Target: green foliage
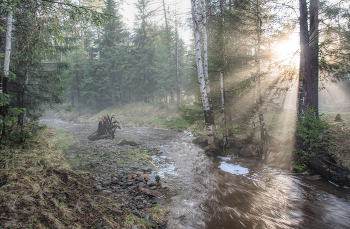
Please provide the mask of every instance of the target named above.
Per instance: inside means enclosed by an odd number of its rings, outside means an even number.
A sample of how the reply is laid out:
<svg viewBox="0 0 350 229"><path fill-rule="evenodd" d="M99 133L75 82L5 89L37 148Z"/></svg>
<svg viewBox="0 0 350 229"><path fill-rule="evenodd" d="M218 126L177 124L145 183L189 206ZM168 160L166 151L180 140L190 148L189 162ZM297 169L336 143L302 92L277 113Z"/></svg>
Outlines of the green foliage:
<svg viewBox="0 0 350 229"><path fill-rule="evenodd" d="M310 157L310 156L314 156L322 152L326 151L326 149L329 144L330 137L327 131L329 127L326 122L317 117L312 109L308 109L306 113L305 117L299 116L297 126L298 149L296 151L296 156L297 160L294 164L294 168L295 168L299 171L305 169Z"/></svg>
<svg viewBox="0 0 350 229"><path fill-rule="evenodd" d="M191 125L196 123L196 122L200 120L202 121L203 119L203 110L199 108L201 106L198 102L195 107L182 107L180 111L181 112L180 114L183 120L184 119L189 124Z"/></svg>
<svg viewBox="0 0 350 229"><path fill-rule="evenodd" d="M9 98L8 94L1 93L0 96L0 106L7 106L9 103Z"/></svg>

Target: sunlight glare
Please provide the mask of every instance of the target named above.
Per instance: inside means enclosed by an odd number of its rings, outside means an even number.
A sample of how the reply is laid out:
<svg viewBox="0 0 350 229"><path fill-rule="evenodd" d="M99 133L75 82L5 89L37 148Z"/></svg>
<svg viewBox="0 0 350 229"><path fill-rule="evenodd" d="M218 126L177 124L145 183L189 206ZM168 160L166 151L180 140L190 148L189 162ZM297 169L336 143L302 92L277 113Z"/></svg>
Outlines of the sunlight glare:
<svg viewBox="0 0 350 229"><path fill-rule="evenodd" d="M300 60L299 53L300 46L299 41L299 37L294 34L292 34L288 40L285 40L279 43L277 43L274 49L275 53L275 55L278 61L289 62L294 65L298 65Z"/></svg>

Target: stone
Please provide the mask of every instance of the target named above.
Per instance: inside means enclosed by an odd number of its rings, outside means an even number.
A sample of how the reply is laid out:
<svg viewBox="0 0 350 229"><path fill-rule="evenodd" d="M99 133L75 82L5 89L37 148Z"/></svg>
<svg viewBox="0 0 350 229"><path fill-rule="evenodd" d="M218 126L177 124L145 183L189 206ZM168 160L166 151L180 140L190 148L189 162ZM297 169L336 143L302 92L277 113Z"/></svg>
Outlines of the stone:
<svg viewBox="0 0 350 229"><path fill-rule="evenodd" d="M157 186L157 182L151 180L147 182L147 184L149 187L156 186Z"/></svg>
<svg viewBox="0 0 350 229"><path fill-rule="evenodd" d="M169 189L169 187L167 186L162 186L163 189Z"/></svg>
<svg viewBox="0 0 350 229"><path fill-rule="evenodd" d="M143 209L144 207L144 205L140 204L141 205L137 205L137 209Z"/></svg>
<svg viewBox="0 0 350 229"><path fill-rule="evenodd" d="M151 174L142 174L140 177L145 180L148 181L149 180L148 176Z"/></svg>
<svg viewBox="0 0 350 229"><path fill-rule="evenodd" d="M117 178L115 177L114 176L111 180L111 184L119 184L119 182Z"/></svg>
<svg viewBox="0 0 350 229"><path fill-rule="evenodd" d="M101 185L96 185L95 187L98 191L102 191L103 189Z"/></svg>
<svg viewBox="0 0 350 229"><path fill-rule="evenodd" d="M199 137L195 138L192 142L193 143L197 145L198 145L203 148L207 146L208 146L208 139L205 137Z"/></svg>
<svg viewBox="0 0 350 229"><path fill-rule="evenodd" d="M132 212L133 214L140 218L142 218L142 216L140 212L136 209L135 208Z"/></svg>
<svg viewBox="0 0 350 229"><path fill-rule="evenodd" d="M251 150L247 147L245 147L241 149L239 153L239 156L245 157L249 157L253 156Z"/></svg>
<svg viewBox="0 0 350 229"><path fill-rule="evenodd" d="M114 210L113 213L117 215L123 215L123 211L119 210Z"/></svg>
<svg viewBox="0 0 350 229"><path fill-rule="evenodd" d="M132 183L134 182L131 181L127 182L128 187L129 186L132 186L134 184Z"/></svg>
<svg viewBox="0 0 350 229"><path fill-rule="evenodd" d="M138 145L136 142L123 139L124 140L122 140L118 143L117 144L121 146L127 145L134 146Z"/></svg>
<svg viewBox="0 0 350 229"><path fill-rule="evenodd" d="M91 162L90 165L92 168L95 168L101 165L100 164L99 162Z"/></svg>
<svg viewBox="0 0 350 229"><path fill-rule="evenodd" d="M149 168L145 167L147 168L143 168L144 173L149 173L153 171L151 170L153 169Z"/></svg>
<svg viewBox="0 0 350 229"><path fill-rule="evenodd" d="M138 229L136 225L135 224L132 228L131 226L131 229Z"/></svg>
<svg viewBox="0 0 350 229"><path fill-rule="evenodd" d="M150 187L151 190L154 190L158 187L155 186Z"/></svg>
<svg viewBox="0 0 350 229"><path fill-rule="evenodd" d="M129 188L127 189L133 190L137 187L133 185L134 186L129 186Z"/></svg>
<svg viewBox="0 0 350 229"><path fill-rule="evenodd" d="M312 180L316 180L321 179L321 175L314 175L312 176L307 176L306 179Z"/></svg>
<svg viewBox="0 0 350 229"><path fill-rule="evenodd" d="M129 182L132 178L132 175L128 175L127 179Z"/></svg>
<svg viewBox="0 0 350 229"><path fill-rule="evenodd" d="M96 229L100 229L102 225L100 224L102 223L96 223Z"/></svg>
<svg viewBox="0 0 350 229"><path fill-rule="evenodd" d="M152 197L158 197L162 196L162 192L161 194L160 192L155 190L151 190L147 188L139 188L140 191L145 194Z"/></svg>
<svg viewBox="0 0 350 229"><path fill-rule="evenodd" d="M143 180L143 178L139 177L137 177L136 180L140 182L144 181Z"/></svg>
<svg viewBox="0 0 350 229"><path fill-rule="evenodd" d="M142 182L141 181L138 185L139 188L145 188L146 186L146 184Z"/></svg>
<svg viewBox="0 0 350 229"><path fill-rule="evenodd" d="M105 187L110 185L110 181L106 180L102 182L102 185Z"/></svg>
<svg viewBox="0 0 350 229"><path fill-rule="evenodd" d="M113 192L108 190L104 190L100 191L101 196L102 195L109 196L113 195Z"/></svg>

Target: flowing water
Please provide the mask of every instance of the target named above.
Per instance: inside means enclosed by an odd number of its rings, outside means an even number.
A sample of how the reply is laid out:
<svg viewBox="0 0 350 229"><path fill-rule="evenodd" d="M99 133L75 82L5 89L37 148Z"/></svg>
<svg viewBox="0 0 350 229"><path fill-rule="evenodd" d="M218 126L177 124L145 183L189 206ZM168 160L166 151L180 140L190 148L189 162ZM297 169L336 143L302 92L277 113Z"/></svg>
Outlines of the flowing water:
<svg viewBox="0 0 350 229"><path fill-rule="evenodd" d="M324 228L350 228L350 189L340 188L324 180L309 180L302 176L287 171L269 167L257 158L232 158L220 157L214 158L205 156L203 150L190 142L193 138L192 134L185 132L181 133L169 130L153 128L139 127L141 128L123 128L116 131L116 137L121 138L131 137L138 142L157 148L163 152L162 156L153 156L153 163L159 168L158 173L170 188L166 195L158 201L171 207L168 228L206 228L210 229L229 228L313 228L317 229ZM54 119L44 119L42 122L73 134L82 140L87 142L86 137L96 129L97 125L87 124L76 124Z"/></svg>

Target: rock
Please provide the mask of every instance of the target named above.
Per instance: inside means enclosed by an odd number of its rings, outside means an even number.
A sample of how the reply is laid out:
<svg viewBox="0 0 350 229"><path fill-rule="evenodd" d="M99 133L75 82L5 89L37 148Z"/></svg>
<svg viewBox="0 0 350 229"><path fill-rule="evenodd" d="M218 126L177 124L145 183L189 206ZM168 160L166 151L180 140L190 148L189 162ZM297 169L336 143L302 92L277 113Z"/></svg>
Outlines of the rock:
<svg viewBox="0 0 350 229"><path fill-rule="evenodd" d="M158 187L155 186L150 187L151 190L154 190Z"/></svg>
<svg viewBox="0 0 350 229"><path fill-rule="evenodd" d="M105 187L110 185L110 181L106 180L102 182L102 185Z"/></svg>
<svg viewBox="0 0 350 229"><path fill-rule="evenodd" d="M109 196L113 195L113 192L108 190L104 190L100 191L101 196L102 195Z"/></svg>
<svg viewBox="0 0 350 229"><path fill-rule="evenodd" d="M139 177L137 177L136 180L140 182L144 181L143 180L143 178Z"/></svg>
<svg viewBox="0 0 350 229"><path fill-rule="evenodd" d="M155 190L151 190L147 188L139 188L139 190L143 193L152 197L158 197L162 196L162 192L161 194L160 192Z"/></svg>
<svg viewBox="0 0 350 229"><path fill-rule="evenodd" d="M340 115L341 114L337 114L334 121L342 121L342 119Z"/></svg>
<svg viewBox="0 0 350 229"><path fill-rule="evenodd" d="M132 212L133 214L140 218L142 218L142 216L140 212L136 209L135 208Z"/></svg>
<svg viewBox="0 0 350 229"><path fill-rule="evenodd" d="M99 162L91 162L90 165L92 168L95 168L101 165L100 164Z"/></svg>
<svg viewBox="0 0 350 229"><path fill-rule="evenodd" d="M198 137L196 138L191 142L203 148L207 146L208 146L208 139L205 137Z"/></svg>
<svg viewBox="0 0 350 229"><path fill-rule="evenodd" d="M245 147L241 149L239 153L239 156L246 157L252 157L253 155L251 149L249 147Z"/></svg>
<svg viewBox="0 0 350 229"><path fill-rule="evenodd" d="M128 175L127 179L129 182L132 178L132 175Z"/></svg>
<svg viewBox="0 0 350 229"><path fill-rule="evenodd" d="M114 210L113 213L117 215L123 215L123 211L119 210Z"/></svg>
<svg viewBox="0 0 350 229"><path fill-rule="evenodd" d="M133 190L137 187L135 186L129 186L129 188L127 189Z"/></svg>
<svg viewBox="0 0 350 229"><path fill-rule="evenodd" d="M145 180L148 181L149 180L148 176L151 174L142 174L140 177Z"/></svg>
<svg viewBox="0 0 350 229"><path fill-rule="evenodd" d="M115 177L114 176L111 180L111 184L119 184L119 182L117 178Z"/></svg>
<svg viewBox="0 0 350 229"><path fill-rule="evenodd" d="M123 139L124 140L122 140L118 143L117 144L121 146L127 145L134 146L138 145L136 142Z"/></svg>
<svg viewBox="0 0 350 229"><path fill-rule="evenodd" d="M132 186L134 184L132 183L134 182L131 181L127 182L128 187L129 186Z"/></svg>
<svg viewBox="0 0 350 229"><path fill-rule="evenodd" d="M321 175L314 175L312 176L307 176L306 179L312 180L316 180L321 179Z"/></svg>
<svg viewBox="0 0 350 229"><path fill-rule="evenodd" d="M96 185L95 188L96 189L99 191L102 191L104 189L100 186L102 185Z"/></svg>
<svg viewBox="0 0 350 229"><path fill-rule="evenodd" d="M96 229L100 229L102 225L100 224L102 223L97 223L96 225Z"/></svg>
<svg viewBox="0 0 350 229"><path fill-rule="evenodd" d="M169 187L167 186L162 186L163 189L169 189Z"/></svg>
<svg viewBox="0 0 350 229"><path fill-rule="evenodd" d="M139 188L145 188L146 186L146 184L142 182L141 181L138 185Z"/></svg>
<svg viewBox="0 0 350 229"><path fill-rule="evenodd" d="M132 228L131 226L131 229L138 229L136 225L135 224Z"/></svg>
<svg viewBox="0 0 350 229"><path fill-rule="evenodd" d="M147 185L150 187L154 186L157 186L157 182L150 180L147 182Z"/></svg>
<svg viewBox="0 0 350 229"><path fill-rule="evenodd" d="M143 209L144 207L144 205L140 204L141 205L137 205L137 209Z"/></svg>
<svg viewBox="0 0 350 229"><path fill-rule="evenodd" d="M150 168L143 168L144 173L147 173L145 174L150 173L152 172L152 169Z"/></svg>

